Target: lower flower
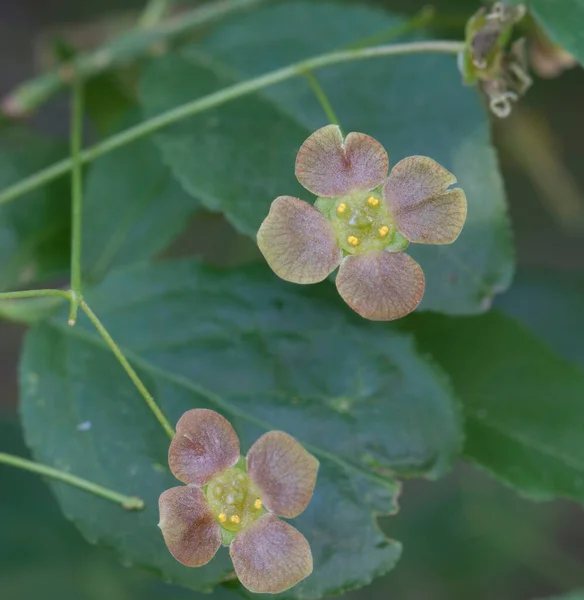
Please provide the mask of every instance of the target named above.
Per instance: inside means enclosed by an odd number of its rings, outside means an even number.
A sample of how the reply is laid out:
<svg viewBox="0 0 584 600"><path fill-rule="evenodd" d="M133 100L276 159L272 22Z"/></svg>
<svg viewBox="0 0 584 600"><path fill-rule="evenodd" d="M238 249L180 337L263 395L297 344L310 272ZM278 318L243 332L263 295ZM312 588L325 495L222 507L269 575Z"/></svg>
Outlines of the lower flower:
<svg viewBox="0 0 584 600"><path fill-rule="evenodd" d="M176 433L169 450L169 465L174 475L187 485L169 489L159 497L160 527L168 548L176 559L187 566L198 567L205 565L213 558L222 543L229 547L236 574L246 588L255 593L280 593L290 588L309 575L313 568L310 546L301 533L278 517L294 518L304 511L313 495L319 462L293 438L284 432L274 431L266 433L252 446L246 458L241 457L238 438L230 423L217 413L203 408L186 412L178 422Z"/></svg>

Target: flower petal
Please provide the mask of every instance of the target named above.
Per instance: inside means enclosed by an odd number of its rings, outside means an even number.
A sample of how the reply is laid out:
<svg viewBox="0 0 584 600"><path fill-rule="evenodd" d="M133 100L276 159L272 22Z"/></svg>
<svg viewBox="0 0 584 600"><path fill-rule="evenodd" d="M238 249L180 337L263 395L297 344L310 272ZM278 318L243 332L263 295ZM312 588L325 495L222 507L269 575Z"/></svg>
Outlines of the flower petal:
<svg viewBox="0 0 584 600"><path fill-rule="evenodd" d="M206 484L210 478L233 466L239 460L240 450L238 437L230 423L219 414L211 410L203 409L194 409L185 412L177 424L176 434L170 446L169 453L169 466L176 478L185 483L201 486Z"/></svg>
<svg viewBox="0 0 584 600"><path fill-rule="evenodd" d="M230 553L236 573L241 583L251 592L276 594L287 590L312 573L313 567L312 555L308 542L298 530L271 514L267 514L237 534L230 547Z"/></svg>
<svg viewBox="0 0 584 600"><path fill-rule="evenodd" d="M343 140L340 128L336 125L330 125L316 131L304 143L298 153L296 161L296 178L308 190L318 196L325 197L339 197L355 191L367 192L381 185L387 175L389 164L388 156L382 145L373 138L361 133L351 133Z"/></svg>
<svg viewBox="0 0 584 600"><path fill-rule="evenodd" d="M208 563L214 556L221 544L220 528L206 502L203 492L195 486L181 486L166 490L159 498L160 521L159 526L162 531L168 549L177 560L186 566L198 567Z"/></svg>
<svg viewBox="0 0 584 600"><path fill-rule="evenodd" d="M281 431L272 431L265 434L254 443L247 455L247 468L251 479L259 489L262 501L268 510L286 518L294 518L305 510L314 492L319 464L317 459L304 449L302 445L291 436Z"/></svg>
<svg viewBox="0 0 584 600"><path fill-rule="evenodd" d="M448 191L448 187L457 181L456 177L434 160L421 156L412 156L401 161L394 166L384 187L383 194L396 222L399 231L411 242L429 244L446 244L454 242L461 231L466 219L467 205L465 192L459 188Z"/></svg>
<svg viewBox="0 0 584 600"><path fill-rule="evenodd" d="M336 279L338 291L347 304L363 317L371 320L386 321L398 319L412 312L419 304L423 296L425 285L425 279L421 267L409 255L402 253L391 253L382 250L365 254L347 256L342 263Z"/></svg>
<svg viewBox="0 0 584 600"><path fill-rule="evenodd" d="M340 264L341 252L337 245L331 224L316 208L301 200L288 196L277 197L272 204L268 215L262 224L257 235L258 246L273 271L284 280L302 284L316 283L322 281Z"/></svg>

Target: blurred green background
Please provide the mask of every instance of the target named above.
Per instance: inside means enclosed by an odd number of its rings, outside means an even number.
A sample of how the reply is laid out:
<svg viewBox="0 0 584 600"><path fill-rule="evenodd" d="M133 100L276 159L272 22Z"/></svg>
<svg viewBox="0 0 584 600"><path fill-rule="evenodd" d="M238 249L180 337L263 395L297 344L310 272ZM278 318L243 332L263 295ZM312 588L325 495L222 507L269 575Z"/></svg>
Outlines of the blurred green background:
<svg viewBox="0 0 584 600"><path fill-rule="evenodd" d="M551 597L584 586L584 511L571 502L535 504L521 499L472 468L462 465L440 482L407 482L400 514L384 523L389 534L404 542L404 555L396 570L366 588L346 596L353 599L432 600L518 600ZM499 148L515 234L519 265L518 284L499 304L520 319L535 319L536 329L569 358L584 363L584 329L561 312L548 320L546 297L532 282L545 270L553 283L548 289L560 299L569 285L572 314L584 311L584 154L581 143L584 130L584 71L578 67L553 80L538 80L509 121L494 124L494 136ZM0 466L0 598L8 600L56 599L67 600L136 600L192 598L196 594L164 584L151 575L119 563L107 550L90 546L64 518L44 483L33 475ZM47 31L74 28L108 15L129 14L143 6L143 0L4 0L0 1L0 95L41 69L42 43ZM0 450L26 456L17 421L16 363L23 330L19 326L0 322ZM219 217L202 214L193 225L198 242L191 235L173 249L206 252L216 262L230 262L247 242L234 237L231 247L212 247L216 232L228 227ZM461 38L464 22L478 5L473 1L434 1L438 16L434 23L441 33ZM33 120L35 129L65 138L67 134L68 110L66 99L60 97L45 107ZM393 10L413 13L428 2L414 0L369 0Z"/></svg>

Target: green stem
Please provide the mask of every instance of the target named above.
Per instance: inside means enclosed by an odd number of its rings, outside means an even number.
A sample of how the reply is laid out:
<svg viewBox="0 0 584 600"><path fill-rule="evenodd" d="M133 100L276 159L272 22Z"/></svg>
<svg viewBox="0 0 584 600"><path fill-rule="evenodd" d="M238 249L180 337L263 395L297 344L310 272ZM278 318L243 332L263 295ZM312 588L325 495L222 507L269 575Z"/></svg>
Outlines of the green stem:
<svg viewBox="0 0 584 600"><path fill-rule="evenodd" d="M120 65L126 64L146 54L152 46L175 39L201 26L220 19L228 14L260 4L267 0L220 0L181 14L149 29L135 29L119 36L99 47L92 52L79 54L66 69L61 67L48 72L19 86L1 100L0 109L6 116L15 118L24 116L37 109L49 99L61 91L73 76L85 80Z"/></svg>
<svg viewBox="0 0 584 600"><path fill-rule="evenodd" d="M340 122L326 94L314 74L311 71L304 73L309 83L324 111L330 123L336 125L340 126Z"/></svg>
<svg viewBox="0 0 584 600"><path fill-rule="evenodd" d="M82 164L80 158L82 147L83 109L83 82L76 80L73 86L72 100L73 104L71 128L71 151L72 173L72 222L71 245L71 267L72 309L81 295L81 263L82 241L82 201L83 197L82 180ZM75 314L72 314L71 318L75 323Z"/></svg>
<svg viewBox="0 0 584 600"><path fill-rule="evenodd" d="M0 301L42 298L47 297L63 298L69 300L71 307L69 319L69 325L74 324L78 304L74 292L57 289L39 289L37 290L31 290L0 293ZM19 303L11 307L9 303L0 307L0 317L14 321L29 324L38 319L40 315L46 314L46 311L52 307L52 304L33 304L34 300L28 305Z"/></svg>
<svg viewBox="0 0 584 600"><path fill-rule="evenodd" d="M56 296L71 300L71 295L68 291L56 289L39 289L37 290L31 290L0 293L0 300L21 299L51 296Z"/></svg>
<svg viewBox="0 0 584 600"><path fill-rule="evenodd" d="M12 455L0 453L0 463L30 471L68 484L98 496L119 504L124 508L128 510L140 510L144 508L144 502L140 498L127 496L86 480L60 470Z"/></svg>
<svg viewBox="0 0 584 600"><path fill-rule="evenodd" d="M141 15L137 26L143 29L148 29L153 27L161 21L169 7L169 0L150 0Z"/></svg>
<svg viewBox="0 0 584 600"><path fill-rule="evenodd" d="M171 439L175 436L175 431L161 410L152 396L148 391L118 345L116 343L98 318L85 301L81 299L79 305L91 321L106 343L118 360L146 402L148 406L158 421L162 426Z"/></svg>
<svg viewBox="0 0 584 600"><path fill-rule="evenodd" d="M331 52L282 68L228 87L169 110L115 135L81 153L81 162L87 163L105 154L177 122L286 80L303 75L308 71L335 64L378 57L424 53L458 54L464 47L463 42L439 41L422 41ZM5 189L0 195L0 205L9 202L69 172L72 167L72 159L65 159Z"/></svg>

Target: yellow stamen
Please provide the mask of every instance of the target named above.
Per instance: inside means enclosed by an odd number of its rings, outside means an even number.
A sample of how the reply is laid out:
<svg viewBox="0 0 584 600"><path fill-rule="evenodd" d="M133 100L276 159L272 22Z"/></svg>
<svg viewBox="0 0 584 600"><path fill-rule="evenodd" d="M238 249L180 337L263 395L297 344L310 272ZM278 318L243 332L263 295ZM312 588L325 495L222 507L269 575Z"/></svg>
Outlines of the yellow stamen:
<svg viewBox="0 0 584 600"><path fill-rule="evenodd" d="M240 517L238 515L234 515L229 519L235 524L239 524L240 522Z"/></svg>
<svg viewBox="0 0 584 600"><path fill-rule="evenodd" d="M222 522L222 523L227 521L227 517L224 513L220 513L218 516L219 521Z"/></svg>
<svg viewBox="0 0 584 600"><path fill-rule="evenodd" d="M378 205L379 204L379 200L377 198L373 197L369 197L368 201L367 201L370 206L374 207Z"/></svg>
<svg viewBox="0 0 584 600"><path fill-rule="evenodd" d="M378 231L381 237L386 237L389 232L389 227L387 226L382 226Z"/></svg>
<svg viewBox="0 0 584 600"><path fill-rule="evenodd" d="M254 504L255 509L259 509L258 510L262 508L262 503L261 499L258 498L254 503Z"/></svg>
<svg viewBox="0 0 584 600"><path fill-rule="evenodd" d="M353 246L357 246L359 242L359 240L357 237L353 236L349 236L347 240L349 244Z"/></svg>
<svg viewBox="0 0 584 600"><path fill-rule="evenodd" d="M344 213L346 209L346 205L345 203L340 203L337 209L337 212L340 214Z"/></svg>

